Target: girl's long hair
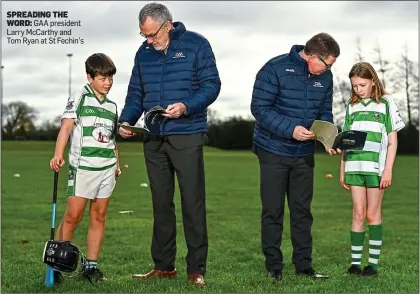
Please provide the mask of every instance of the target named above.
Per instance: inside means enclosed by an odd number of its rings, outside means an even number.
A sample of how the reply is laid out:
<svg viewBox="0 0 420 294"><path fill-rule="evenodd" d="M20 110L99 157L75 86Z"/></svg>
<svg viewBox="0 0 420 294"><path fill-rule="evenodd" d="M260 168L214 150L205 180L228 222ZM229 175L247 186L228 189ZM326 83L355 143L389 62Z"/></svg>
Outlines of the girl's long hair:
<svg viewBox="0 0 420 294"><path fill-rule="evenodd" d="M372 90L370 97L378 103L380 103L383 96L389 94L385 90L377 74L372 65L367 62L361 62L354 64L349 73L349 79L356 76L361 78L366 79L372 80L373 83ZM351 97L350 99L352 104L359 103L361 98L358 96L353 87L351 87Z"/></svg>

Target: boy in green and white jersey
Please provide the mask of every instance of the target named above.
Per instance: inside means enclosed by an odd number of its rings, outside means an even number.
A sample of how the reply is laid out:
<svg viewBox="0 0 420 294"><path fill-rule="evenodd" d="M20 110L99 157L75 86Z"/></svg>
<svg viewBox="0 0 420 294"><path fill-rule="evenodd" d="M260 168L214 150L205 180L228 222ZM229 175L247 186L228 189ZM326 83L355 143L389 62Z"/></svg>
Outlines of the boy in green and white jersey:
<svg viewBox="0 0 420 294"><path fill-rule="evenodd" d="M382 229L381 208L384 190L391 185L392 177L392 171L397 149L397 132L405 126L397 107L391 96L386 93L374 69L369 63L363 62L354 65L349 74L352 85L352 96L347 106L345 122L343 130L358 130L367 132L367 138L363 150L348 150L342 155L340 178L341 185L346 189L351 191L353 206L353 217L351 234L352 261L347 273L354 274L362 274L366 276L376 275L378 262L382 244ZM369 225L369 255L368 264L362 271L361 267L362 255L365 234L364 223L367 218Z"/></svg>
<svg viewBox="0 0 420 294"><path fill-rule="evenodd" d="M87 261L83 269L83 275L92 282L101 282L105 280L102 272L96 267L104 234L105 226L105 219L110 197L116 184L116 177L120 176L121 172L119 165L117 146L115 140L118 118L117 105L106 97L113 85L113 77L116 72L115 65L109 57L101 53L90 55L85 64L88 82L76 95L69 97L61 122L61 127L57 140L54 157L50 160L50 167L57 172L64 164L63 153L70 135L69 154L69 167L66 210L57 231L56 239L72 241L74 232L83 216L86 205L90 199L90 222L87 237ZM60 282L62 278L60 272L55 272L56 282Z"/></svg>

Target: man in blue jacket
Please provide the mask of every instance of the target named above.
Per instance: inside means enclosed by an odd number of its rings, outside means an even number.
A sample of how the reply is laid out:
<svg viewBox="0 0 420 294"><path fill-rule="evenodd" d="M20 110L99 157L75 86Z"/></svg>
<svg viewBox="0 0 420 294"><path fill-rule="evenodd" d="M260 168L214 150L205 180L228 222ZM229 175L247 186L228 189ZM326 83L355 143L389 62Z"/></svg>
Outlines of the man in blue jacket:
<svg viewBox="0 0 420 294"><path fill-rule="evenodd" d="M180 188L184 229L188 250L186 259L187 263L188 282L197 285L204 286L208 248L205 201L205 182L203 152L203 147L207 139L207 107L213 103L219 95L221 83L210 43L200 34L187 30L182 22L172 22L172 15L164 4L150 3L143 7L139 15L140 35L146 39L137 51L124 107L119 120L123 124L135 125L142 114L155 106L160 106L166 109L166 121L160 126L160 130L146 134L144 141L144 154L152 196L154 220L151 254L155 265L153 270L146 274L133 274L134 279L167 278L176 277L175 261L176 253L176 224L174 204L174 174L176 173ZM130 137L132 133L120 127L119 132L122 137Z"/></svg>
<svg viewBox="0 0 420 294"><path fill-rule="evenodd" d="M265 256L265 265L270 277L276 280L282 280L283 256L280 248L282 238L285 195L287 195L289 209L293 252L292 260L295 266L296 273L316 277L328 277L317 274L312 265L312 243L311 228L313 221L310 207L313 196L314 162L314 151L315 147L314 134L309 130L315 119L333 122L332 109L333 79L330 69L340 54L339 44L327 33L321 33L312 37L305 45L294 45L288 53L272 58L259 71L254 85L251 106L251 111L256 120L253 143L253 150L259 159L260 171L260 193L262 205L262 223L261 227L262 249ZM329 154L336 154L335 150L328 149Z"/></svg>

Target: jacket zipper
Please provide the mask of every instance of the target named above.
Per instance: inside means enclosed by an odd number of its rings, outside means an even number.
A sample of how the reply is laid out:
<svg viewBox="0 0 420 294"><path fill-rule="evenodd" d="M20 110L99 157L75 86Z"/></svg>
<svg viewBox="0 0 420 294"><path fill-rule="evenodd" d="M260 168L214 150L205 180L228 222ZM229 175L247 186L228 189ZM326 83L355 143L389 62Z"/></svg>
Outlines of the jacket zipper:
<svg viewBox="0 0 420 294"><path fill-rule="evenodd" d="M160 87L161 87L160 94L160 98L159 105L162 105L163 91L163 76L165 71L167 58L169 51L170 44L169 43L166 54L163 51L162 54L164 54L163 66L161 74L161 78ZM164 134L163 133L163 123L160 127L160 135Z"/></svg>
<svg viewBox="0 0 420 294"><path fill-rule="evenodd" d="M159 103L161 104L162 103L163 81L163 76L166 68L167 58L168 54L169 56L169 52L171 47L176 48L177 45L179 41L179 39L177 39L175 44L172 47L173 42L170 42L168 47L167 50L166 55L165 53L161 53L165 55L164 58L163 64L163 68L161 74L161 86L160 95L160 99Z"/></svg>
<svg viewBox="0 0 420 294"><path fill-rule="evenodd" d="M305 104L304 121L306 125L307 119L307 111L308 105L307 96L308 86L309 88L310 73L307 73L307 70L305 70L305 74L307 74L307 76L305 82L305 90L304 94ZM300 153L301 145L300 143L297 148L296 153L298 154Z"/></svg>
<svg viewBox="0 0 420 294"><path fill-rule="evenodd" d="M166 53L167 54L163 53L165 55L163 63L163 68L161 74L161 80L160 84L161 86L160 95L160 99L159 104L162 105L163 91L163 77L166 67L167 57L169 54L169 50L171 47L176 48L177 45L179 41L179 37L173 47L172 44L174 43L170 42ZM160 135L164 134L163 133L163 123L160 127Z"/></svg>
<svg viewBox="0 0 420 294"><path fill-rule="evenodd" d="M305 125L307 122L307 114L308 106L307 93L310 82L311 77L310 73L308 73L307 84L306 82L305 93Z"/></svg>
<svg viewBox="0 0 420 294"><path fill-rule="evenodd" d="M307 124L307 120L308 104L307 93L309 85L310 85L311 79L311 75L312 74L308 73L308 81L306 85L305 92L305 99L306 103L305 112L305 125Z"/></svg>

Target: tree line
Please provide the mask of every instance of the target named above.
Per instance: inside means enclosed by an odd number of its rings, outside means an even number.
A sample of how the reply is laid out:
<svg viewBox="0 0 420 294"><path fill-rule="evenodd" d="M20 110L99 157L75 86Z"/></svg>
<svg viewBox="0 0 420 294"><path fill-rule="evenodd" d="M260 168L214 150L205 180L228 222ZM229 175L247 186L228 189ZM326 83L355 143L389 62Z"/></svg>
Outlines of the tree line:
<svg viewBox="0 0 420 294"><path fill-rule="evenodd" d="M399 143L398 152L404 154L419 154L419 124L418 109L419 91L418 64L409 58L407 45L403 47L397 60L391 62L383 58L382 50L378 42L370 53L368 59L360 47L360 40L358 37L356 44L355 62L366 61L372 63L377 71L384 86L393 95L406 124L405 128L398 133ZM39 112L33 107L22 101L16 101L1 105L2 123L2 140L56 140L60 126L60 115L51 120L45 120L38 127L35 123L39 116ZM210 107L208 111L208 145L217 148L231 150L251 150L255 120L247 119L237 116L221 119L218 113ZM334 123L340 127L344 124L345 107L351 91L350 84L348 77L334 74L334 98L333 103ZM142 141L144 136L140 135L128 140L131 141ZM321 144L317 144L319 151L323 149ZM118 136L117 141L124 140Z"/></svg>

